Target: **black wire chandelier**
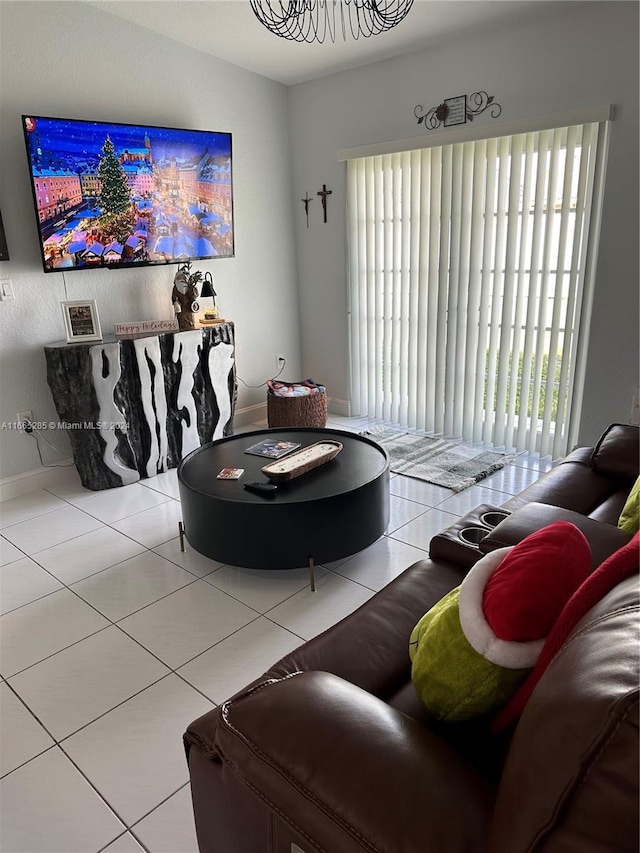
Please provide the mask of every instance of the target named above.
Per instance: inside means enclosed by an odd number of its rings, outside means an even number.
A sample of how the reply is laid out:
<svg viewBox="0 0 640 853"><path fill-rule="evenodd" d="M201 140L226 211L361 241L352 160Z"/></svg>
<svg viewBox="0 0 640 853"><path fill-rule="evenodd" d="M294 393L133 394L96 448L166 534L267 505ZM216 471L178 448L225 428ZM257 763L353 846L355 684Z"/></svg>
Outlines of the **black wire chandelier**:
<svg viewBox="0 0 640 853"><path fill-rule="evenodd" d="M250 0L251 8L261 23L272 33L288 40L323 43L328 36L335 43L337 19L341 27L342 36L345 40L349 31L355 40L362 36L366 38L391 29L401 22L411 9L414 0Z"/></svg>

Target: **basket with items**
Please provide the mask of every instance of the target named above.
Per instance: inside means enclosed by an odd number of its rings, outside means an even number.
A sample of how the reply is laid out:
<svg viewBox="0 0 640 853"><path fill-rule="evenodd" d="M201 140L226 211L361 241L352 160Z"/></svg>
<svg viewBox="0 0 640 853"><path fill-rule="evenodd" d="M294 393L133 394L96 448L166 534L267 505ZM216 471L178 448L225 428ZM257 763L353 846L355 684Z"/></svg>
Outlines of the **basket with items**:
<svg viewBox="0 0 640 853"><path fill-rule="evenodd" d="M317 383L311 379L292 383L282 382L272 379L267 382L267 404L268 424L270 428L287 427L307 427L322 428L326 426L327 414L326 386Z"/></svg>

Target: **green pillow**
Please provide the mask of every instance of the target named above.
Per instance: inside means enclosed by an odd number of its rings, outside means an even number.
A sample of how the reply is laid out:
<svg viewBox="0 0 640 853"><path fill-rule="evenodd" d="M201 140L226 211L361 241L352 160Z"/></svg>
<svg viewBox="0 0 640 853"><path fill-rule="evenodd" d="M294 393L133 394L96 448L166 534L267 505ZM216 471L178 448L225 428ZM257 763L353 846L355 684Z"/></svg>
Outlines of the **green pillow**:
<svg viewBox="0 0 640 853"><path fill-rule="evenodd" d="M621 514L618 523L618 527L633 536L640 528L640 477L638 477L628 497Z"/></svg>
<svg viewBox="0 0 640 853"><path fill-rule="evenodd" d="M411 634L409 651L412 664L412 679L417 693L437 719L449 721L460 721L484 714L504 704L513 694L530 669L509 669L495 665L474 649L466 638L460 623L459 608L460 586L449 593L421 618Z"/></svg>
<svg viewBox="0 0 640 853"><path fill-rule="evenodd" d="M483 556L469 571L460 585L449 593L422 617L411 633L409 651L412 667L411 675L417 694L438 720L456 722L488 714L507 702L535 664L548 634L565 605L591 572L591 550L583 533L570 522L558 521L529 535L514 547L495 550Z"/></svg>

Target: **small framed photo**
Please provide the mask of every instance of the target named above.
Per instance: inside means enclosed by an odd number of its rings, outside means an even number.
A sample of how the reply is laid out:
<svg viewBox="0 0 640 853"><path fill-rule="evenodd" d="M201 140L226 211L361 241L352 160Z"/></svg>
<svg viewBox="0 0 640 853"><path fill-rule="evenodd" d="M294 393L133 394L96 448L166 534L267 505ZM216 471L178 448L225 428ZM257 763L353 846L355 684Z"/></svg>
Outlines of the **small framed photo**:
<svg viewBox="0 0 640 853"><path fill-rule="evenodd" d="M95 300L81 300L61 302L67 338L67 342L82 342L101 341L102 337L96 304Z"/></svg>
<svg viewBox="0 0 640 853"><path fill-rule="evenodd" d="M452 126L466 123L466 96L464 95L444 100L446 106L448 111L444 123L444 127Z"/></svg>

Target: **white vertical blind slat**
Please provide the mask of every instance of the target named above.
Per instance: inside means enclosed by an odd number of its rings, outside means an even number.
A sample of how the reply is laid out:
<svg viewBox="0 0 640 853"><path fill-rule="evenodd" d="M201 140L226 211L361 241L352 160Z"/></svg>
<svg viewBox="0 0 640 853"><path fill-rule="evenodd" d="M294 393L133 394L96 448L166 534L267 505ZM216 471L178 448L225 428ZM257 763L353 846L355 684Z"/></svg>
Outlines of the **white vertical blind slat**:
<svg viewBox="0 0 640 853"><path fill-rule="evenodd" d="M452 147L451 168L451 192L448 289L447 296L447 338L445 376L445 399L447 403L444 419L444 429L447 435L456 435L457 383L457 371L456 366L459 342L458 337L458 319L460 315L458 304L460 285L460 247L462 216L462 145L456 145Z"/></svg>
<svg viewBox="0 0 640 853"><path fill-rule="evenodd" d="M548 356L546 392L542 421L542 432L543 438L540 450L542 456L549 455L552 445L552 411L554 407L556 363L561 360L565 337L564 332L571 333L566 324L564 292L565 272L565 257L570 216L571 198L576 139L576 127L569 127L567 135L566 145L563 150L564 160L564 172L562 184L562 192L556 203L556 210L560 204L560 223L557 252L555 254L555 290L551 315L550 335L547 348ZM563 427L562 418L556 415L554 423L555 431L562 432Z"/></svg>
<svg viewBox="0 0 640 853"><path fill-rule="evenodd" d="M414 269L417 265L412 250L411 232L412 228L411 210L412 188L412 160L410 152L404 152L401 156L401 166L403 177L401 209L400 250L400 273L401 335L398 364L399 380L399 422L407 426L409 417L409 389L413 371L409 357L410 345L410 308L412 293L412 282L415 277Z"/></svg>
<svg viewBox="0 0 640 853"><path fill-rule="evenodd" d="M384 340L385 306L384 302L385 248L385 226L384 181L383 158L379 157L373 174L374 184L374 219L375 237L374 241L375 257L374 273L375 277L374 300L374 312L369 322L373 332L373 344L372 348L375 383L374 404L374 417L381 420L384 415L384 384L383 380L384 360Z"/></svg>
<svg viewBox="0 0 640 853"><path fill-rule="evenodd" d="M377 265L379 252L379 205L377 201L376 184L379 179L377 175L379 168L379 162L371 161L367 163L366 175L367 187L367 202L368 206L365 213L372 218L367 220L367 270L372 279L367 281L367 310L366 319L367 353L366 367L368 376L369 391L367 413L368 417L378 417L379 381L380 377L378 368L379 356L376 346L379 335L377 326L379 313L378 294L379 269Z"/></svg>
<svg viewBox="0 0 640 853"><path fill-rule="evenodd" d="M504 290L503 294L500 333L500 348L498 360L498 372L495 403L496 419L493 441L496 445L502 446L506 445L505 427L508 412L507 405L507 393L516 393L516 388L511 389L509 382L511 372L510 361L514 357L513 346L513 335L515 296L516 253L521 222L520 207L520 199L523 135L513 137L510 152L509 184L506 217Z"/></svg>
<svg viewBox="0 0 640 853"><path fill-rule="evenodd" d="M533 356L537 332L536 320L544 220L543 210L546 182L546 167L550 134L548 130L536 135L536 177L534 198L532 243L529 260L529 283L523 352L523 363L520 390L521 407L516 442L516 448L527 448L532 430L529 426L530 408L529 400L533 395L532 380Z"/></svg>
<svg viewBox="0 0 640 853"><path fill-rule="evenodd" d="M430 383L427 349L429 343L435 336L434 312L430 308L429 277L431 265L431 245L430 232L431 228L428 205L423 203L422 186L430 187L431 183L430 151L421 151L419 157L420 178L414 194L415 205L420 212L419 227L419 245L420 249L418 281L418 300L415 324L418 336L417 349L417 388L415 418L409 425L415 428L433 421L433 413L429 414L427 407L427 390Z"/></svg>
<svg viewBox="0 0 640 853"><path fill-rule="evenodd" d="M492 280L490 302L490 324L486 389L486 399L483 441L487 443L493 442L496 423L495 400L499 361L503 349L501 343L501 310L504 282L504 272L506 237L506 220L508 185L508 159L510 138L505 137L498 139L498 151L497 168L498 172L495 214L496 219L495 234L495 247L491 258Z"/></svg>
<svg viewBox="0 0 640 853"><path fill-rule="evenodd" d="M478 337L478 347L476 365L477 376L483 380L478 383L479 386L474 409L474 422L473 441L478 442L482 440L487 396L487 352L489 337L489 324L492 281L492 252L495 230L495 219L493 212L495 199L496 179L497 139L487 141L487 172L485 201L483 250Z"/></svg>
<svg viewBox="0 0 640 853"><path fill-rule="evenodd" d="M464 435L465 395L465 378L466 354L469 343L469 309L470 251L474 180L474 143L467 143L462 146L460 162L461 168L460 181L461 185L460 202L461 216L458 255L458 288L455 308L456 320L456 339L454 395L453 434L458 437Z"/></svg>
<svg viewBox="0 0 640 853"><path fill-rule="evenodd" d="M505 434L505 447L512 450L517 446L516 431L516 409L519 413L518 422L526 423L526 395L521 394L520 369L524 329L523 331L524 315L527 302L527 269L531 262L529 236L531 232L532 218L530 212L533 196L533 174L535 166L534 157L536 134L530 133L525 137L523 188L522 204L520 209L521 227L519 248L514 316L514 331L511 370L509 380L510 393Z"/></svg>
<svg viewBox="0 0 640 853"><path fill-rule="evenodd" d="M443 404L442 389L437 397L438 346L445 344L441 337L439 302L439 276L440 256L439 252L441 224L440 213L442 156L442 149L433 149L426 150L424 158L428 164L427 172L430 178L426 201L429 207L429 260L427 280L428 295L427 318L428 327L427 342L427 365L426 374L427 396L427 428L437 433L438 417Z"/></svg>
<svg viewBox="0 0 640 853"><path fill-rule="evenodd" d="M407 282L408 293L406 306L407 316L406 369L407 382L406 389L406 425L415 428L417 421L417 413L419 390L419 378L418 353L420 330L418 323L419 311L421 247L420 233L421 219L419 200L420 196L419 189L421 176L419 151L412 151L409 156L410 181L408 193L408 223L404 224L403 231L405 242L403 249L408 259Z"/></svg>
<svg viewBox="0 0 640 853"><path fill-rule="evenodd" d="M548 318L548 296L552 277L551 263L555 218L555 207L557 195L558 165L560 154L561 130L556 129L552 133L548 179L546 187L546 208L544 218L544 235L537 322L537 332L535 350L532 414L532 426L539 412L543 389L546 393L546 388L543 383L544 352ZM547 437L542 430L531 428L529 440L529 453L539 451L543 457L542 447L547 444Z"/></svg>
<svg viewBox="0 0 640 853"><path fill-rule="evenodd" d="M440 204L440 227L438 251L437 282L437 323L436 368L434 378L435 415L434 430L437 434L445 431L445 412L450 410L451 401L447 394L447 387L445 383L447 335L447 305L451 203L452 148L440 149L440 188L439 192Z"/></svg>
<svg viewBox="0 0 640 853"><path fill-rule="evenodd" d="M477 392L479 377L484 377L484 370L479 374L477 360L479 344L479 321L482 273L482 253L484 209L484 191L487 169L487 146L485 141L480 141L473 144L473 192L470 222L470 240L469 255L467 344L464 371L464 409L462 435L474 435L474 428Z"/></svg>

